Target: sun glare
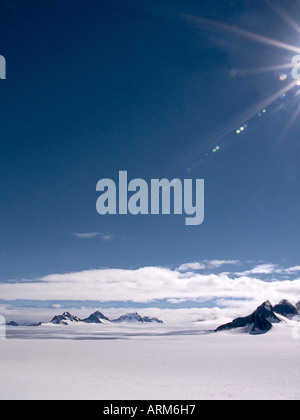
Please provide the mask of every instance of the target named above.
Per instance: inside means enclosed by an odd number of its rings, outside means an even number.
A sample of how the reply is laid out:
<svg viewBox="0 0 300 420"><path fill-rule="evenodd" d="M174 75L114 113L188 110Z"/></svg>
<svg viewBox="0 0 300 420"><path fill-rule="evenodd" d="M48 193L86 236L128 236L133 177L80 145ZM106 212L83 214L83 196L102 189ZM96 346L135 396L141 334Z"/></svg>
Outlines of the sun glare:
<svg viewBox="0 0 300 420"><path fill-rule="evenodd" d="M288 54L291 57L287 63L287 54L285 54L285 62L279 63L282 56L278 53L278 64L276 65L259 67L246 69L235 69L231 70L231 74L232 78L237 78L269 73L276 76L280 87L272 94L260 101L243 113L238 116L235 121L231 121L227 126L223 127L200 145L197 149L192 151L184 160L184 165L188 165L189 168L196 168L202 162L204 158L209 156L211 152L215 153L223 149L220 144L217 149L214 145L219 144L230 134L234 133L238 136L244 135L253 117L261 118L267 115L269 109L274 103L280 99L284 101L278 109L281 109L299 96L300 76L300 47L296 45L292 45L288 43L245 30L236 26L231 26L225 23L201 17L182 14L179 16L189 24L200 29L210 29L215 33L230 33L240 38L244 38L259 44L281 50ZM293 31L296 30L298 38L300 33L300 27L296 21L280 6L274 1L265 0L265 2ZM288 135L293 126L300 117L300 103L299 103L284 127L281 134L279 133L278 138L283 141ZM299 62L296 60L299 56ZM297 78L294 77L297 72Z"/></svg>

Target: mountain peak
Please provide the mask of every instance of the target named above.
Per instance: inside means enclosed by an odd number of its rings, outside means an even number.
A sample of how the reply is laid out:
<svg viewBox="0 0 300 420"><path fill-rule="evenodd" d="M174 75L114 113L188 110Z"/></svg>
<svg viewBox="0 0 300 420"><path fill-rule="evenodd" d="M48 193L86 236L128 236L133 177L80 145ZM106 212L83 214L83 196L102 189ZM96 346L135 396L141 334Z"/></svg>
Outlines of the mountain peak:
<svg viewBox="0 0 300 420"><path fill-rule="evenodd" d="M251 335L255 335L264 334L271 330L273 323L279 323L280 319L277 317L273 311L273 307L268 300L261 305L250 315L242 318L238 318L227 324L221 326L216 329L215 332L223 331L240 328L243 328L245 332L249 333Z"/></svg>
<svg viewBox="0 0 300 420"><path fill-rule="evenodd" d="M143 318L137 313L128 313L124 315L113 321L114 322L118 323L123 322L143 322Z"/></svg>
<svg viewBox="0 0 300 420"><path fill-rule="evenodd" d="M103 320L107 321L111 321L106 317L101 313L102 312L97 311L96 312L92 314L87 318L83 319L82 322L89 323L101 324Z"/></svg>
<svg viewBox="0 0 300 420"><path fill-rule="evenodd" d="M260 308L264 308L270 311L274 310L273 309L271 302L268 300L262 304L258 309Z"/></svg>
<svg viewBox="0 0 300 420"><path fill-rule="evenodd" d="M62 315L58 315L53 317L53 318L50 322L53 324L59 325L60 324L64 325L68 325L69 322L78 322L81 320L77 317L72 315L68 312L64 312Z"/></svg>
<svg viewBox="0 0 300 420"><path fill-rule="evenodd" d="M299 315L297 308L291 304L288 300L284 299L279 304L274 306L274 312L275 312L281 315L290 319L297 315Z"/></svg>
<svg viewBox="0 0 300 420"><path fill-rule="evenodd" d="M163 323L163 321L162 321L157 318L152 318L145 316L143 317L137 313L128 313L124 315L113 321L113 322L117 323L128 322L132 323L136 322L143 323Z"/></svg>
<svg viewBox="0 0 300 420"><path fill-rule="evenodd" d="M15 321L11 321L5 324L8 326L12 326L15 327L19 326Z"/></svg>
<svg viewBox="0 0 300 420"><path fill-rule="evenodd" d="M285 305L286 304L291 305L291 304L288 300L284 299L280 301L282 302L279 303L279 305Z"/></svg>

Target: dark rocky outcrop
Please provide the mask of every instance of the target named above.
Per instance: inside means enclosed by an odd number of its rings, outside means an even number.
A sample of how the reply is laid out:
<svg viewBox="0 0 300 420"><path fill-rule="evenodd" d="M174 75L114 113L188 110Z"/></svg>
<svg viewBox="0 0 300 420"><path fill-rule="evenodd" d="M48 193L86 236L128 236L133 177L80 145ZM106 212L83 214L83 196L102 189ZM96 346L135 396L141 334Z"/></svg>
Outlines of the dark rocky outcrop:
<svg viewBox="0 0 300 420"><path fill-rule="evenodd" d="M268 301L259 306L251 315L242 318L238 318L227 324L221 326L216 329L215 332L226 331L240 328L245 330L243 331L252 335L257 335L264 334L271 330L273 323L279 323L280 319L276 315L270 302Z"/></svg>
<svg viewBox="0 0 300 420"><path fill-rule="evenodd" d="M129 322L132 323L138 322L139 323L163 323L162 321L157 318L143 317L141 316L137 313L128 313L113 321L115 323Z"/></svg>
<svg viewBox="0 0 300 420"><path fill-rule="evenodd" d="M291 304L288 300L282 300L279 304L274 306L274 312L275 312L281 315L290 319L291 319L296 316L299 315L297 308Z"/></svg>
<svg viewBox="0 0 300 420"><path fill-rule="evenodd" d="M103 320L107 321L111 321L100 312L98 311L92 314L87 318L83 319L82 322L93 324L101 324Z"/></svg>

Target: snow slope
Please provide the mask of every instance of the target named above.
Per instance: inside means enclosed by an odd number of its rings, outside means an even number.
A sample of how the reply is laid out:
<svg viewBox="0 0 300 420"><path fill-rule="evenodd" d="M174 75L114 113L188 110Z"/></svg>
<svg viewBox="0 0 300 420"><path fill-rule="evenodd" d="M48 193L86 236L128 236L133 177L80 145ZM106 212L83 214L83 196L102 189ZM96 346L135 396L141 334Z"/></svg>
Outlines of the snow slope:
<svg viewBox="0 0 300 420"><path fill-rule="evenodd" d="M103 339L97 339L59 340L54 336L51 340L23 339L9 339L0 341L0 399L7 399L161 399L181 400L185 399L269 399L300 399L300 365L299 361L300 341L292 338L292 327L277 325L268 334L260 336L250 336L233 332L198 335L196 331L173 331L165 330L166 334L159 334L157 329L148 328L143 335L135 335L131 333L118 337L115 333ZM67 328L53 327L48 329L48 337Z"/></svg>

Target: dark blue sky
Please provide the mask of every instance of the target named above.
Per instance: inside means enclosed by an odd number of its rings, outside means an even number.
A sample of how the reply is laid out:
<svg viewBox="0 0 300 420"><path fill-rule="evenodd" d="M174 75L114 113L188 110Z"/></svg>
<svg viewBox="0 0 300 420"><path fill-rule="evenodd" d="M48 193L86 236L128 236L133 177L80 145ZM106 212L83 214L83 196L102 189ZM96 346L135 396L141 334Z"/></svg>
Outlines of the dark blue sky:
<svg viewBox="0 0 300 420"><path fill-rule="evenodd" d="M191 25L181 14L205 17L267 36L300 47L300 35L262 1L207 1L63 0L1 0L0 5L0 53L7 59L7 80L0 80L1 105L0 202L0 250L1 280L39 277L47 274L103 267L135 268L147 265L175 266L184 262L211 259L250 260L299 265L300 203L299 120L287 133L283 133L299 103L296 88L266 107L266 112L260 117L256 114L245 122L241 115L292 81L290 70L267 72L245 76L239 70L289 63L295 53L255 42L210 24ZM184 216L99 216L96 211L96 182L102 178L117 179L119 170L127 170L130 178L152 179L164 177L205 178L205 223L198 227L185 227ZM296 1L289 1L286 10L300 22L300 8ZM99 236L89 239L77 238L73 233L100 232ZM238 136L236 130L246 123L248 128ZM281 74L286 73L287 80L278 80ZM221 148L216 154L212 150L217 146Z"/></svg>

